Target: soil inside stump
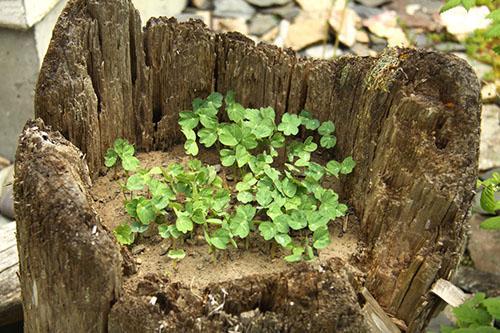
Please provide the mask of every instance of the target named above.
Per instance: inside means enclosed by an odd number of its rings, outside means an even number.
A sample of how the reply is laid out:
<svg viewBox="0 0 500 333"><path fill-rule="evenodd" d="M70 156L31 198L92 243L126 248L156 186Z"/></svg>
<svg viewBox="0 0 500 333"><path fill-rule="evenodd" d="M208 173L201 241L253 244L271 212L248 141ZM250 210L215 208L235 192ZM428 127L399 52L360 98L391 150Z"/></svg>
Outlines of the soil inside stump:
<svg viewBox="0 0 500 333"><path fill-rule="evenodd" d="M171 282L179 282L193 290L202 290L210 284L219 283L255 275L284 272L293 265L286 262L283 257L288 254L276 243L273 250L270 249L270 242L266 242L258 235L250 236L249 249L245 249L244 243L240 241L237 249L231 246L225 251L216 251L215 255L209 253L209 247L203 239L188 240L177 247L184 249L186 253L186 257L176 264L166 255L172 245L171 240L163 239L158 235L156 230L148 230L145 235L138 235L133 245L129 247L131 254L137 265L137 273L127 277L124 285L127 290L137 290L139 282L150 276L164 277ZM106 227L111 230L129 219L124 207L124 196L120 187L120 183L125 183L127 178L124 172L111 170L107 174L98 178L94 183L91 191L98 213ZM313 261L316 265L334 258L339 258L348 263L353 255L357 253L359 225L355 216L351 215L330 223L330 232L332 241L329 247L320 251L318 258ZM185 155L183 145L177 145L166 152L155 151L137 154L143 168L150 168L154 166L160 166L165 167L172 163L185 163L193 157ZM200 150L200 154L196 158L207 164L215 165L220 163L218 153L212 150ZM219 174L224 181L226 171L223 167ZM343 232L343 224L347 224L347 231ZM326 178L324 186L329 182L334 180ZM320 158L317 162L323 164L327 163ZM227 181L231 186L236 182Z"/></svg>

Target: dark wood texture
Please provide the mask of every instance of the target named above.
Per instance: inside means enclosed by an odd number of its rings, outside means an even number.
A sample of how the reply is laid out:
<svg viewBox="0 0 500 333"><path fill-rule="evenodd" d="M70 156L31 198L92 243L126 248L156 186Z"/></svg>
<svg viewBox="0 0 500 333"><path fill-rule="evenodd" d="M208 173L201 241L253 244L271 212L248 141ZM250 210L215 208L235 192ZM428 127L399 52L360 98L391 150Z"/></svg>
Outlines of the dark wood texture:
<svg viewBox="0 0 500 333"><path fill-rule="evenodd" d="M464 243L465 221L474 188L477 165L480 115L479 84L471 68L457 57L423 50L389 49L376 58L343 57L333 61L306 60L298 58L290 51L263 44L256 45L240 34L217 34L205 28L201 22L178 23L172 19L151 19L142 32L139 16L128 0L73 0L59 19L41 71L36 93L36 114L84 152L93 178L102 170L104 152L118 136L134 141L141 150L165 149L182 139L177 126L177 113L188 108L194 97L204 97L212 91L235 91L238 99L247 107L273 106L279 115L286 111L295 113L305 108L322 120L331 119L336 123L338 143L331 155L338 158L352 155L358 164L353 174L346 178L340 190L341 196L349 201L360 221L366 246L364 260L359 264L367 273L367 287L384 309L393 316L405 322L411 332L421 332L439 301L428 292L432 283L441 278L449 279L459 261Z"/></svg>

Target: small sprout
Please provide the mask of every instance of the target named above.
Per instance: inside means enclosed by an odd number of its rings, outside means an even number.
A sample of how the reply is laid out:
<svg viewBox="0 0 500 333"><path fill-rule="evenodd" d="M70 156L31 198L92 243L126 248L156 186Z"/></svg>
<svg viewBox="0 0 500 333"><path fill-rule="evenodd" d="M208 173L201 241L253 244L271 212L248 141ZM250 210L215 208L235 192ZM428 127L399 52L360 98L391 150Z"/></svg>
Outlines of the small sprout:
<svg viewBox="0 0 500 333"><path fill-rule="evenodd" d="M133 243L135 238L131 228L130 225L126 224L121 224L121 225L116 228L115 228L113 232L118 242L123 245L129 245Z"/></svg>
<svg viewBox="0 0 500 333"><path fill-rule="evenodd" d="M173 250L169 250L167 256L172 259L176 261L179 261L185 258L186 255L184 250L182 249L171 249Z"/></svg>

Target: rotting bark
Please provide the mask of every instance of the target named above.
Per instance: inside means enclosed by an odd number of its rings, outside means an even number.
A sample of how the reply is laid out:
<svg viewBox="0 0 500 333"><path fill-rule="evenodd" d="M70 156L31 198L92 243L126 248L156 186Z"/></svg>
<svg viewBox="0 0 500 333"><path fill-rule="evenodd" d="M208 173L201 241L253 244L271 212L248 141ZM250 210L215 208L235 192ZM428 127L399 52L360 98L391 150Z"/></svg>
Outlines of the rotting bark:
<svg viewBox="0 0 500 333"><path fill-rule="evenodd" d="M16 227L15 222L0 225L0 327L4 325L14 323L22 320L22 309L20 288L19 281L17 274L19 270L15 231Z"/></svg>
<svg viewBox="0 0 500 333"><path fill-rule="evenodd" d="M121 287L121 259L118 247L111 235L101 226L99 219L92 206L92 200L88 193L88 189L91 184L87 167L83 159L83 154L57 132L52 132L45 128L41 120L28 123L20 139L16 157L15 182L15 205L17 224L17 239L19 255L21 288L25 326L25 332L106 332L108 317L111 305L117 300Z"/></svg>
<svg viewBox="0 0 500 333"><path fill-rule="evenodd" d="M428 292L438 278L448 279L458 263L464 243L465 221L475 182L478 152L480 107L478 81L470 67L455 56L420 50L390 49L376 58L343 57L334 61L305 60L298 58L290 51L263 44L258 45L238 34L217 34L207 29L199 22L176 23L173 19L151 19L142 33L139 16L128 0L101 1L97 0L73 0L58 21L40 76L36 93L36 114L61 133L84 152L93 177L102 169L104 152L118 136L134 141L141 150L165 149L181 139L177 124L177 113L189 107L193 97L203 97L213 90L224 92L232 89L246 107L274 106L278 115L286 111L295 113L305 108L322 120L331 119L336 123L338 143L331 155L337 158L352 155L358 164L353 174L345 178L340 195L349 201L360 220L367 245L365 259L360 265L368 273L367 286L379 303L393 316L405 322L411 332L422 332L439 300Z"/></svg>

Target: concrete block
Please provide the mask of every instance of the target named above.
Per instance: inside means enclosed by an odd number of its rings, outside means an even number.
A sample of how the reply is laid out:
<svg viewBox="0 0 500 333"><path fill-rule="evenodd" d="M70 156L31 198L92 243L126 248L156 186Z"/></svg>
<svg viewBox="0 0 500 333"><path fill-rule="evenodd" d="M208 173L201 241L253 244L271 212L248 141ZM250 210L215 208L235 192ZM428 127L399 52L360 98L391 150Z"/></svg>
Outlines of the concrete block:
<svg viewBox="0 0 500 333"><path fill-rule="evenodd" d="M40 20L32 26L24 30L7 28L0 28L0 86L0 156L13 160L17 144L17 139L27 119L32 118L34 114L33 97L39 70L41 63L51 37L53 27L67 0L61 0L52 7L52 1L40 1L39 5L33 6L38 8L36 12L29 13L24 12L26 27L39 15L49 8L49 12ZM14 11L17 0L0 0L0 21L8 9ZM33 3L40 0L19 1L24 4ZM42 3L51 3L49 7L42 7Z"/></svg>

